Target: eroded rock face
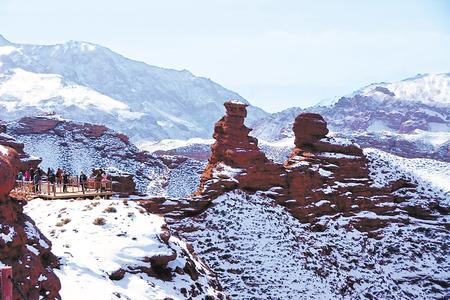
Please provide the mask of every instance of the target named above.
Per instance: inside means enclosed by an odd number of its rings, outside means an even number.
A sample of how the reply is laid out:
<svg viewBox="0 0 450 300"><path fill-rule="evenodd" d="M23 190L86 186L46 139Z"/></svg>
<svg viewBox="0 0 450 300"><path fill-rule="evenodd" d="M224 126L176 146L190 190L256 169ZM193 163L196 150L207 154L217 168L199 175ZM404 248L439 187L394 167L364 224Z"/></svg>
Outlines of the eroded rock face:
<svg viewBox="0 0 450 300"><path fill-rule="evenodd" d="M200 188L197 194L212 197L222 194L225 191L237 188L253 191L264 189L270 189L272 186L285 185L285 178L279 174L283 171L282 166L278 165L267 159L265 155L258 147L258 141L256 138L249 136L251 130L244 125L244 120L247 115L246 104L235 101L229 101L224 104L226 111L226 115L215 124L213 137L216 141L211 147L212 153L201 179Z"/></svg>
<svg viewBox="0 0 450 300"><path fill-rule="evenodd" d="M22 165L19 154L14 149L0 145L0 263L6 265L13 266L13 280L27 299L39 299L44 296L48 299L59 299L59 291L61 287L59 280L53 272L53 268L58 267L58 260L51 252L51 244L47 238L43 236L32 220L28 216L23 213L23 202L10 198L9 194L14 186L17 173ZM14 292L14 299L22 299L22 297L16 289Z"/></svg>

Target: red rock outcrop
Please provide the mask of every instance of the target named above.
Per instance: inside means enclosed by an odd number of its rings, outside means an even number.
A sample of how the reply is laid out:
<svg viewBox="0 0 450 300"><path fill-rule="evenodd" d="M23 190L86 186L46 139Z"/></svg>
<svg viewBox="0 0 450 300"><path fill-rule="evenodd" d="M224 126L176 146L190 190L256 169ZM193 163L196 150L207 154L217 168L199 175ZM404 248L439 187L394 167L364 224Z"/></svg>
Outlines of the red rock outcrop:
<svg viewBox="0 0 450 300"><path fill-rule="evenodd" d="M27 299L60 299L59 292L61 286L59 280L53 272L53 268L58 267L59 263L57 258L51 252L51 244L49 240L45 238L29 217L23 213L23 205L26 203L11 198L9 194L15 183L15 178L19 169L21 166L20 157L14 149L0 145L0 264L12 266L13 270L13 281L16 288L13 292L13 298L18 300L24 297Z"/></svg>
<svg viewBox="0 0 450 300"><path fill-rule="evenodd" d="M60 120L54 118L46 117L25 117L20 120L21 127L16 128L17 133L30 133L37 134L47 132L57 127L57 126L60 122Z"/></svg>
<svg viewBox="0 0 450 300"><path fill-rule="evenodd" d="M17 122L17 126L8 129L12 132L10 133L19 135L28 134L34 134L53 133L60 136L63 136L65 131L74 131L82 133L85 137L93 139L98 138L108 132L108 128L106 126L86 123L78 123L62 120L55 116L37 116L35 117L24 117ZM117 137L128 143L128 137L121 135Z"/></svg>
<svg viewBox="0 0 450 300"><path fill-rule="evenodd" d="M14 149L21 161L17 163L17 167L21 170L25 170L31 168L36 169L41 162L41 158L31 157L24 151L24 144L17 141L12 137L6 134L7 125L3 123L0 127L0 145Z"/></svg>
<svg viewBox="0 0 450 300"><path fill-rule="evenodd" d="M226 115L215 124L213 137L216 141L211 147L212 154L208 161L208 164L202 176L199 190L196 195L206 195L213 197L221 194L225 191L237 188L252 191L269 189L274 186L284 186L286 182L284 177L279 174L283 172L283 166L272 163L258 147L258 141L256 138L249 136L251 130L244 125L244 120L247 115L246 104L236 101L229 101L224 104L226 111Z"/></svg>

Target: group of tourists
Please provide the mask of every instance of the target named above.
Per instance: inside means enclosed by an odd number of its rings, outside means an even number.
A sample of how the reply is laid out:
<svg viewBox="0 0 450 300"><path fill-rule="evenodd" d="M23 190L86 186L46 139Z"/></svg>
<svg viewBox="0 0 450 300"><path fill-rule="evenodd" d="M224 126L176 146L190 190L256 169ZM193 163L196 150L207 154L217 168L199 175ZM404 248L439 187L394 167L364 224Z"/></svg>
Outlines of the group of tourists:
<svg viewBox="0 0 450 300"><path fill-rule="evenodd" d="M17 176L18 184L29 183L33 183L33 193L41 193L41 181L49 182L53 192L56 186L61 187L62 185L62 192L67 194L67 189L70 184L78 183L84 193L86 189L88 181L87 175L82 171L78 177L71 176L70 172L59 167L55 172L52 168L48 168L46 173L40 168L35 169L31 168L24 172L20 171ZM104 185L101 183L108 180L106 172L102 169L96 169L94 168L89 178L94 182L94 189L97 191L104 191Z"/></svg>

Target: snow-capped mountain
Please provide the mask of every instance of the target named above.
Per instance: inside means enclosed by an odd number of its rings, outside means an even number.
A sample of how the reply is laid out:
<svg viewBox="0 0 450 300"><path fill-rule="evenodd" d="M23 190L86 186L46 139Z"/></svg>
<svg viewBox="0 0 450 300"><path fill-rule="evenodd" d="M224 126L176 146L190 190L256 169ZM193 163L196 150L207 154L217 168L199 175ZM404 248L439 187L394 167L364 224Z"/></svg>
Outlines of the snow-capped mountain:
<svg viewBox="0 0 450 300"><path fill-rule="evenodd" d="M295 116L304 111L320 113L329 124L329 128L337 134L350 137L364 147L377 147L403 156L414 157L428 157L446 160L450 160L450 152L448 148L450 139L450 73L439 74L421 75L393 83L384 83L372 84L349 95L330 102L305 109L297 108L291 108L263 118L252 123L254 128L253 135L264 140L277 140L292 136L291 128Z"/></svg>
<svg viewBox="0 0 450 300"><path fill-rule="evenodd" d="M32 45L12 43L0 36L0 119L10 121L21 117L51 112L55 112L65 118L85 122L106 125L111 128L127 134L133 140L157 140L165 138L186 138L197 137L210 138L213 123L224 113L222 103L230 98L249 103L236 93L228 90L208 79L196 76L185 70L180 71L162 68L126 58L104 47L86 42L71 41L56 45ZM249 107L253 120L268 114L256 107Z"/></svg>

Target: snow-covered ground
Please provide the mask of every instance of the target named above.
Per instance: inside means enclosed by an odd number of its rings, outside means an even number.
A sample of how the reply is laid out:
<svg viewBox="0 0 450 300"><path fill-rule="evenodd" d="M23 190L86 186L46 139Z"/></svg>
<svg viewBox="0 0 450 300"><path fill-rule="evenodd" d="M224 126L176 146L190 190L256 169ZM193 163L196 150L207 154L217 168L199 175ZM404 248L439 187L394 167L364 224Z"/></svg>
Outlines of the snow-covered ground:
<svg viewBox="0 0 450 300"><path fill-rule="evenodd" d="M166 151L189 146L201 144L202 145L210 145L215 141L212 139L193 138L185 140L169 139L165 139L158 141L142 141L136 144L138 148L144 151L147 151L151 153L158 151Z"/></svg>
<svg viewBox="0 0 450 300"><path fill-rule="evenodd" d="M164 299L168 297L174 299L186 299L191 294L192 286L197 285L198 296L193 296L192 299L203 299L207 295L217 296L218 292L208 282L213 279L207 268L201 261L189 254L186 244L172 235L167 245L160 238L161 228L165 223L163 217L147 213L134 201L125 202L117 200L81 200L77 201L69 200L47 201L36 199L25 205L25 212L32 217L42 232L51 240L53 253L61 258L61 269L56 271L62 283L61 295L63 299L96 299L100 300L115 299ZM160 255L171 255L176 252L176 259L169 262L168 266L171 270L173 279L166 281L151 277L138 268L150 268L149 258ZM202 272L196 281L186 273L180 274L174 272L175 268L183 269L188 261L195 262L195 268ZM124 278L116 281L109 279L109 274L120 269L126 270ZM105 225L95 225L94 221L100 222L102 217ZM188 293L183 294L183 288Z"/></svg>
<svg viewBox="0 0 450 300"><path fill-rule="evenodd" d="M417 188L419 192L428 194L432 197L437 198L442 198L447 200L447 205L450 206L450 163L429 159L409 159L397 156L377 149L367 148L363 153L368 157L369 163L369 169L374 186L379 187L385 186L389 182L397 179L404 178L408 179L417 184Z"/></svg>
<svg viewBox="0 0 450 300"><path fill-rule="evenodd" d="M237 191L228 193L214 200L214 205L199 217L184 220L177 228L190 228L181 235L194 245L194 248L218 274L226 292L236 299L424 299L428 299L448 296L448 270L450 266L446 244L450 237L444 225L437 221L426 221L405 217L405 223L394 219L390 225L377 231L371 235L366 232L358 230L351 224L360 218L387 218L363 211L354 216L344 217L324 216L319 221L326 229L317 233L310 224L303 224L289 214L287 210L261 194L250 195Z"/></svg>

